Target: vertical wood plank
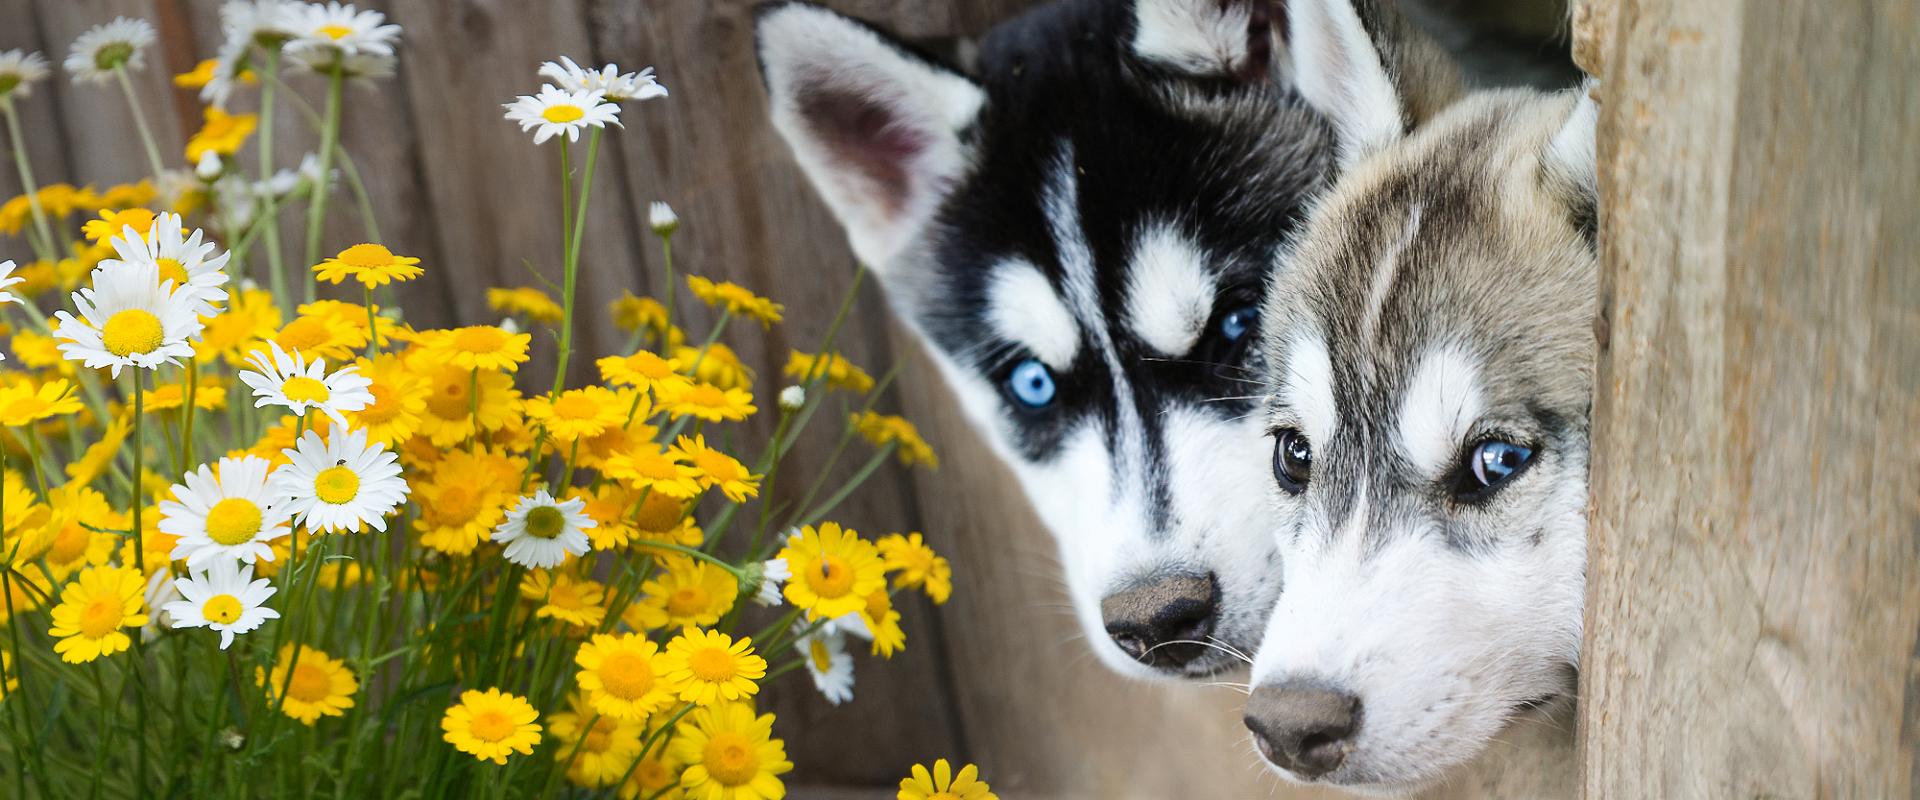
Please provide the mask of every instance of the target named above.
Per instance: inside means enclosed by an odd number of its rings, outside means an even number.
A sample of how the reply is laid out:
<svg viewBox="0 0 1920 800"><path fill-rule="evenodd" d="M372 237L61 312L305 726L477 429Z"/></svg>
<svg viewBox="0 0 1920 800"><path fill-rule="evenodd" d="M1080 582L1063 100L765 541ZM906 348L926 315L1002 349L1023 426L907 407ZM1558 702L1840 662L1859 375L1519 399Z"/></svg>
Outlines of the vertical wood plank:
<svg viewBox="0 0 1920 800"><path fill-rule="evenodd" d="M154 21L158 18L153 0L35 0L34 8L46 54L55 67L55 74L47 83L59 83L55 104L61 123L68 179L78 183L107 184L134 180L153 172L138 142L134 118L117 83L74 84L61 65L75 39L87 29L122 15ZM197 126L198 120L182 121L172 100L173 89L166 56L158 43L145 54L145 67L128 75L166 167L185 166L184 145L190 126Z"/></svg>
<svg viewBox="0 0 1920 800"><path fill-rule="evenodd" d="M1920 616L1920 279L1914 255L1920 245L1920 152L1908 145L1920 119L1910 77L1920 68L1920 10L1860 0L1810 5L1784 0L1622 3L1605 75L1602 132L1602 303L1607 315L1596 404L1590 584L1582 684L1584 785L1589 797L1901 797L1916 792L1916 642Z"/></svg>
<svg viewBox="0 0 1920 800"><path fill-rule="evenodd" d="M35 86L31 98L14 97L14 104L21 117L22 131L31 167L40 186L67 180L68 175L59 110L61 95L70 87L58 64L64 56L64 44L51 46L41 36L39 15L31 0L0 0L0 18L10 22L0 28L0 50L21 49L40 52L49 60L53 74ZM11 150L13 143L0 134L7 150L0 159L0 201L20 194L22 184ZM32 260L31 249L23 237L0 240L0 259L10 258L23 263Z"/></svg>

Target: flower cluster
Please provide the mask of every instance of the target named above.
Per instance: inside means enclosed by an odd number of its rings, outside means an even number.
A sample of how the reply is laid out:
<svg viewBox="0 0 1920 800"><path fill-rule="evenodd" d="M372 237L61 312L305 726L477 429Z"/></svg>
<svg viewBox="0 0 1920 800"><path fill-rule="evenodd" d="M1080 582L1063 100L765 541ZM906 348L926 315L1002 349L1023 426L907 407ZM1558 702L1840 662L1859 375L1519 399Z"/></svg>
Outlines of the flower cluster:
<svg viewBox="0 0 1920 800"><path fill-rule="evenodd" d="M760 378L724 341L733 319L778 325L785 308L737 283L673 274L670 240L682 223L664 203L649 214L668 266L662 299L626 295L607 309L632 340L591 364L594 381L571 381L581 223L564 230L556 294L525 286L488 290L499 324L419 326L404 312L405 285L436 267L385 245L368 214L364 241L324 243L328 205L340 179L365 194L338 136L349 108L340 86L393 74L401 31L380 13L337 3L237 0L223 5L220 52L174 80L201 93L204 125L173 158L155 149L126 74L146 68L158 36L147 21L121 18L82 34L62 64L76 82L121 85L153 172L111 187L36 184L23 165L24 193L0 204L0 243L24 244L32 259L0 262L0 306L8 346L0 356L0 623L0 763L38 795L257 792L235 767L266 773L277 790L323 785L338 796L388 796L497 787L508 794L549 795L563 782L619 797L781 798L792 762L758 696L771 679L803 668L830 703L853 699L856 639L885 659L907 646L901 615L917 594L941 605L952 593L952 567L916 532L869 539L829 518L886 459L932 468L934 452L908 421L873 410L887 386L821 341L819 354L792 353L777 403L755 395ZM506 118L557 149L572 220L586 220L598 143L627 105L667 96L652 74L558 59L537 70L547 84L507 106ZM271 139L282 70L311 72L327 90L314 122L319 149L292 169L275 165ZM829 462L810 475L783 474L784 457L814 419L876 448L844 484ZM900 797L992 797L974 769L938 761L901 781ZM51 70L40 53L0 52L0 112L10 117ZM305 215L305 258L290 264L280 240L285 217ZM43 735L86 750L49 758ZM554 363L535 357L535 339L559 342ZM229 107L257 93L258 114ZM584 133L585 169L571 166Z"/></svg>

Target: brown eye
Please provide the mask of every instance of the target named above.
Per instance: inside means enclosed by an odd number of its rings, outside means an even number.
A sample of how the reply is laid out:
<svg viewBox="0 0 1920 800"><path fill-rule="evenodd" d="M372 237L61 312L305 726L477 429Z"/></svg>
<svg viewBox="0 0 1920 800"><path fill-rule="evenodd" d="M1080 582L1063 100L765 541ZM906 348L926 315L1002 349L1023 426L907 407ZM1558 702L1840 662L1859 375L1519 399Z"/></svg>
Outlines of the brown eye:
<svg viewBox="0 0 1920 800"><path fill-rule="evenodd" d="M1273 458L1273 473L1281 488L1291 494L1297 495L1303 493L1310 478L1312 462L1312 448L1305 435L1295 428L1281 428L1275 434L1275 448Z"/></svg>

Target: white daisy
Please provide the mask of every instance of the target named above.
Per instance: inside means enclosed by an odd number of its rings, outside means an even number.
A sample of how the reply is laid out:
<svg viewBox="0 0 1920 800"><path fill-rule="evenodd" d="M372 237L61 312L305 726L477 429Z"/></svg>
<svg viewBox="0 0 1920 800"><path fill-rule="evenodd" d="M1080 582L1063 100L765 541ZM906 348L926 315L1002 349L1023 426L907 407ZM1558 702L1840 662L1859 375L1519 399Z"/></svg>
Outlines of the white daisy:
<svg viewBox="0 0 1920 800"><path fill-rule="evenodd" d="M838 633L817 631L797 638L796 645L805 658L804 662L816 688L831 704L838 705L852 699L854 679L853 660L845 645L845 635ZM796 625L796 631L804 630L809 626L804 622Z"/></svg>
<svg viewBox="0 0 1920 800"><path fill-rule="evenodd" d="M218 314L215 304L227 300L228 293L222 287L230 277L223 271L231 255L225 252L214 254L218 249L198 228L185 235L182 219L177 213L161 213L144 237L130 226L123 226L121 233L111 239L111 245L120 258L102 260L99 266L114 270L124 264L143 262L155 265L161 282L171 282L175 295L186 294L194 301L194 314L204 317Z"/></svg>
<svg viewBox="0 0 1920 800"><path fill-rule="evenodd" d="M649 206L649 225L653 232L663 237L671 235L679 226L679 219L671 207L663 201L653 201Z"/></svg>
<svg viewBox="0 0 1920 800"><path fill-rule="evenodd" d="M566 91L546 83L536 96L521 96L513 103L504 105L506 119L519 123L524 131L534 131L534 142L537 146L555 135L564 135L570 141L578 141L580 132L587 126L602 127L609 123L618 125L618 106L604 101L604 94L598 90Z"/></svg>
<svg viewBox="0 0 1920 800"><path fill-rule="evenodd" d="M277 46L294 37L305 17L305 5L291 0L231 0L220 7L221 26L228 46L237 45L241 53L254 44L269 47Z"/></svg>
<svg viewBox="0 0 1920 800"><path fill-rule="evenodd" d="M335 429L326 441L309 429L295 445L282 451L292 460L274 471L269 488L277 495L290 498L289 511L299 522L315 532L355 532L365 523L385 532L385 518L404 502L410 491L397 463L397 455L379 443L368 444L366 431Z"/></svg>
<svg viewBox="0 0 1920 800"><path fill-rule="evenodd" d="M277 592L268 579L253 580L253 566L241 566L232 560L218 559L205 571L195 570L191 577L176 579L175 584L183 599L165 604L162 608L172 619L172 626L176 628L207 627L221 634L221 650L228 649L236 635L253 631L269 619L279 618L279 613L263 604Z"/></svg>
<svg viewBox="0 0 1920 800"><path fill-rule="evenodd" d="M129 70L138 70L144 67L144 50L158 40L154 26L142 19L118 17L111 22L91 28L76 39L63 65L76 82L102 83L110 80L116 69L123 66Z"/></svg>
<svg viewBox="0 0 1920 800"><path fill-rule="evenodd" d="M115 379L126 365L155 370L162 364L178 364L180 358L190 358L194 352L188 341L199 334L204 326L195 312L197 297L189 292L173 292L171 283L161 284L156 263L124 262L112 267L98 266L90 273L92 286L75 291L72 296L79 318L64 309L56 314L59 349L66 359L81 361L90 369L109 368Z"/></svg>
<svg viewBox="0 0 1920 800"><path fill-rule="evenodd" d="M298 350L289 355L276 341L268 340L269 350L253 350L248 361L259 370L241 370L237 376L252 389L256 408L274 405L288 407L296 416L304 416L308 409L318 409L344 429L348 424L343 412L359 411L372 404L371 380L359 373L357 367L348 365L329 375L325 370L325 360L316 358L310 365Z"/></svg>
<svg viewBox="0 0 1920 800"><path fill-rule="evenodd" d="M17 267L13 260L0 261L0 304L21 302L20 298L8 290L13 286L23 282L24 278L13 276L13 272Z"/></svg>
<svg viewBox="0 0 1920 800"><path fill-rule="evenodd" d="M540 76L550 79L561 89L571 92L600 91L607 102L620 103L632 100L642 101L668 95L667 89L655 80L651 66L636 73L620 73L616 64L607 64L596 70L589 70L581 67L568 57L562 56L558 62L544 62L538 71Z"/></svg>
<svg viewBox="0 0 1920 800"><path fill-rule="evenodd" d="M214 468L204 464L183 476L184 484L174 484L169 499L159 502L159 531L180 537L168 558L176 560L185 559L190 568L202 568L211 562L236 560L251 564L260 559L275 560L270 542L290 534L288 505L270 490L271 462L256 455L222 458Z"/></svg>
<svg viewBox="0 0 1920 800"><path fill-rule="evenodd" d="M385 13L372 10L361 11L351 4L330 2L325 5L305 4L297 6L297 15L291 26L295 35L286 45L286 53L303 65L318 71L330 70L337 60L366 55L388 61L394 56L394 46L401 31L400 26L386 23Z"/></svg>
<svg viewBox="0 0 1920 800"><path fill-rule="evenodd" d="M779 606L783 602L782 585L791 578L791 570L786 560L782 558L773 558L762 563L760 570L760 582L753 599L757 604L767 607Z"/></svg>
<svg viewBox="0 0 1920 800"><path fill-rule="evenodd" d="M43 79L49 74L49 64L40 53L14 49L0 52L0 97L17 94L21 99L31 96L31 85Z"/></svg>
<svg viewBox="0 0 1920 800"><path fill-rule="evenodd" d="M556 501L544 487L532 495L520 498L492 534L491 540L505 546L504 555L508 560L528 568L549 568L561 565L569 555L581 555L589 551L589 540L583 530L598 524L583 511L585 499L577 497L564 501Z"/></svg>

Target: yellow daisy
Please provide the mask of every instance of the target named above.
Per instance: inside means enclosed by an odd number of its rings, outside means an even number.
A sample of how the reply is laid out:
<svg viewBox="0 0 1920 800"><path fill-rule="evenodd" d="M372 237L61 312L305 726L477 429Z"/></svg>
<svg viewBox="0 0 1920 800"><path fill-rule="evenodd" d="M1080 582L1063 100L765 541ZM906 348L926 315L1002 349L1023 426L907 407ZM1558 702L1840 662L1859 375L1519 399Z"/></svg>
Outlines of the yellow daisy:
<svg viewBox="0 0 1920 800"><path fill-rule="evenodd" d="M858 433L876 446L898 445L896 453L902 465L923 464L931 468L938 468L938 460L930 445L921 437L916 427L903 417L881 414L871 411L864 411L850 415L850 423Z"/></svg>
<svg viewBox="0 0 1920 800"><path fill-rule="evenodd" d="M317 358L337 363L350 360L367 345L365 331L344 320L328 315L302 314L286 324L278 331L266 338L278 344L289 353L298 352L310 361ZM264 352L266 348L252 348Z"/></svg>
<svg viewBox="0 0 1920 800"><path fill-rule="evenodd" d="M745 389L750 387L755 377L754 371L747 367L735 352L725 344L713 343L703 350L684 346L676 346L672 352L672 358L682 364L683 372L702 382L712 384L724 389Z"/></svg>
<svg viewBox="0 0 1920 800"><path fill-rule="evenodd" d="M730 282L716 282L700 276L687 276L687 283L691 291L707 305L717 308L724 307L733 314L757 320L765 327L782 320L783 306L766 298L758 296L746 288Z"/></svg>
<svg viewBox="0 0 1920 800"><path fill-rule="evenodd" d="M798 608L806 609L810 620L838 618L864 609L869 595L877 591L884 593L886 585L885 569L876 547L853 531L832 522L823 522L817 527L805 526L791 536L776 557L787 562L792 576L784 586L783 595Z"/></svg>
<svg viewBox="0 0 1920 800"><path fill-rule="evenodd" d="M521 402L510 375L485 368L476 374L469 368L445 366L425 371L430 391L425 401L427 412L422 418L420 433L428 437L434 446L444 448L460 444L480 431L496 431L506 426L518 414ZM422 362L410 360L416 366Z"/></svg>
<svg viewBox="0 0 1920 800"><path fill-rule="evenodd" d="M872 654L890 658L905 645L905 633L900 624L901 614L893 608L889 592L883 587L865 595L865 604L860 611L860 619L872 641Z"/></svg>
<svg viewBox="0 0 1920 800"><path fill-rule="evenodd" d="M256 668L256 684L265 690L270 704L275 701L282 686L286 686L286 695L282 710L284 714L308 726L313 726L321 716L343 716L345 710L356 705L353 697L359 689L358 679L344 662L310 646L300 647L297 661L293 661L295 645L288 643L280 648L271 673ZM292 671L290 683L288 679L289 667Z"/></svg>
<svg viewBox="0 0 1920 800"><path fill-rule="evenodd" d="M792 770L782 741L771 736L774 717L771 713L757 716L749 706L733 704L721 707L697 710L690 718L693 724L681 727L669 750L671 757L688 765L682 775L681 784L689 798L697 800L765 800L786 796L785 786L778 776Z"/></svg>
<svg viewBox="0 0 1920 800"><path fill-rule="evenodd" d="M711 563L682 556L663 559L664 569L645 582L641 589L643 597L636 605L635 617L646 629L699 627L713 625L735 605L739 591L738 581L733 574Z"/></svg>
<svg viewBox="0 0 1920 800"><path fill-rule="evenodd" d="M373 334L370 325L377 325L379 340L377 344L383 348L390 347L394 339L401 334L400 325L381 313L381 308L377 305L373 306L371 318L367 305L337 300L319 300L301 305L296 309L299 315L320 317L351 328L359 343L355 350L364 349L368 339Z"/></svg>
<svg viewBox="0 0 1920 800"><path fill-rule="evenodd" d="M10 342L10 348L20 364L31 369L50 370L66 377L74 377L77 373L75 362L67 361L58 349L58 339L27 330L21 330L14 333Z"/></svg>
<svg viewBox="0 0 1920 800"><path fill-rule="evenodd" d="M0 425L11 427L27 426L58 416L70 415L81 411L82 405L73 385L65 379L57 379L35 386L30 380L0 389Z"/></svg>
<svg viewBox="0 0 1920 800"><path fill-rule="evenodd" d="M205 154L210 152L219 156L230 156L236 153L257 128L258 114L231 114L216 106L206 106L203 112L203 126L189 138L185 151L186 161L190 164L197 164Z"/></svg>
<svg viewBox="0 0 1920 800"><path fill-rule="evenodd" d="M62 591L60 604L51 610L52 626L48 634L58 639L53 648L66 663L85 663L129 649L132 641L123 628L139 629L148 622L143 596L145 579L138 571L126 568L99 566L82 571L77 580Z"/></svg>
<svg viewBox="0 0 1920 800"><path fill-rule="evenodd" d="M757 694L757 682L766 675L767 662L753 652L751 638L745 637L736 640L722 632L688 628L668 643L657 664L660 676L682 701L710 707L723 700L731 701Z"/></svg>
<svg viewBox="0 0 1920 800"><path fill-rule="evenodd" d="M568 696L569 710L552 713L548 717L547 735L556 741L555 760L568 763L566 776L575 785L590 789L608 786L623 778L640 753L647 726L641 721L617 719L601 715L594 711L585 694L575 692Z"/></svg>
<svg viewBox="0 0 1920 800"><path fill-rule="evenodd" d="M946 759L937 759L930 771L926 766L915 764L911 771L911 777L902 779L896 800L999 800L986 782L979 780L977 766L970 764L964 765L956 775Z"/></svg>
<svg viewBox="0 0 1920 800"><path fill-rule="evenodd" d="M632 524L637 534L644 540L659 541L687 546L699 546L705 536L688 512L690 503L686 500L673 498L658 492L647 493L632 517Z"/></svg>
<svg viewBox="0 0 1920 800"><path fill-rule="evenodd" d="M539 742L542 728L536 721L540 714L524 698L495 689L483 691L469 690L461 694L459 703L449 707L442 721L443 739L460 751L473 755L476 759L502 765L513 752L529 755Z"/></svg>
<svg viewBox="0 0 1920 800"><path fill-rule="evenodd" d="M640 350L628 356L606 356L595 361L604 381L613 385L622 385L651 390L658 393L664 390L685 385L691 382L689 378L678 373L686 366L677 360L663 357L649 350Z"/></svg>
<svg viewBox="0 0 1920 800"><path fill-rule="evenodd" d="M639 297L626 290L622 297L612 302L609 306L610 314L616 326L624 331L631 332L643 330L657 331L667 324L666 308L658 301L650 297ZM27 207L22 203L23 210Z"/></svg>
<svg viewBox="0 0 1920 800"><path fill-rule="evenodd" d="M858 394L865 394L873 389L875 382L870 374L850 362L838 352L814 355L795 350L791 353L783 374L801 382L824 378L827 386L851 391Z"/></svg>
<svg viewBox="0 0 1920 800"><path fill-rule="evenodd" d="M354 245L312 267L318 279L337 285L352 277L368 288L376 288L391 282L403 282L424 274L424 270L418 266L421 259L396 255L383 245L369 243Z"/></svg>
<svg viewBox="0 0 1920 800"><path fill-rule="evenodd" d="M631 388L624 388L616 392L620 407L627 410L628 418L620 425L612 426L595 436L583 439L576 467L599 469L613 456L637 446L642 442L651 442L657 438L658 428L648 422L653 410L645 395Z"/></svg>
<svg viewBox="0 0 1920 800"><path fill-rule="evenodd" d="M449 555L467 555L487 539L505 515L507 506L516 500L526 460L481 447L475 451L457 450L446 453L434 466L431 480L412 479L416 494L414 498L421 511L419 526L422 545Z"/></svg>
<svg viewBox="0 0 1920 800"><path fill-rule="evenodd" d="M283 320L280 310L270 294L264 290L241 288L231 294L226 308L220 314L201 318L205 326L200 340L196 345L195 359L204 362L223 357L230 364L244 364L249 353L281 329Z"/></svg>
<svg viewBox="0 0 1920 800"><path fill-rule="evenodd" d="M711 384L690 382L683 384L662 387L655 389L662 407L675 419L692 416L711 422L743 420L758 410L752 401L751 393L743 389L724 389Z"/></svg>
<svg viewBox="0 0 1920 800"><path fill-rule="evenodd" d="M359 373L372 381L367 388L373 399L366 407L346 414L350 426L367 430L369 440L393 446L405 441L419 431L426 408L426 399L430 392L427 382L408 368L400 354L383 353L370 360L362 358L355 362Z"/></svg>
<svg viewBox="0 0 1920 800"><path fill-rule="evenodd" d="M555 442L570 444L581 439L599 435L610 427L622 426L625 422L628 405L621 404L617 395L611 390L596 385L564 391L556 397L537 397L526 400L524 413L528 419L541 425Z"/></svg>
<svg viewBox="0 0 1920 800"><path fill-rule="evenodd" d="M692 437L681 436L669 452L674 458L684 461L698 470L698 480L701 488L719 488L729 500L738 503L757 495L762 476L751 474L741 462L718 450L706 446L703 434Z"/></svg>
<svg viewBox="0 0 1920 800"><path fill-rule="evenodd" d="M576 674L576 683L587 693L594 708L603 715L617 719L640 721L673 701L672 687L664 680L663 657L656 644L640 634L597 634L576 653L574 661L581 668Z"/></svg>
<svg viewBox="0 0 1920 800"><path fill-rule="evenodd" d="M198 410L217 411L225 409L227 397L227 382L216 376L206 376L199 380L194 396L194 405ZM145 395L145 409L148 413L180 408L185 405L185 383L170 383L155 386ZM132 409L124 409L128 414Z"/></svg>
<svg viewBox="0 0 1920 800"><path fill-rule="evenodd" d="M131 227L142 240L149 235L154 225L156 214L149 209L136 207L118 210L102 209L99 213L99 218L87 221L82 228L84 235L89 242L104 243L122 234L124 228Z"/></svg>
<svg viewBox="0 0 1920 800"><path fill-rule="evenodd" d="M921 533L913 532L907 535L891 534L881 538L876 544L888 572L895 573L893 584L895 588L922 587L929 598L937 605L946 603L952 591L952 572L950 563L926 545Z"/></svg>
<svg viewBox="0 0 1920 800"><path fill-rule="evenodd" d="M701 473L698 469L685 463L685 454L675 450L669 451L650 441L640 441L626 451L614 455L607 461L604 471L607 476L627 483L631 488L681 499L694 497L702 491Z"/></svg>
<svg viewBox="0 0 1920 800"><path fill-rule="evenodd" d="M115 416L99 434L99 438L87 447L81 457L65 466L65 472L71 484L84 485L91 484L104 474L121 452L121 448L131 431L131 420L124 416Z"/></svg>
<svg viewBox="0 0 1920 800"><path fill-rule="evenodd" d="M678 788L683 767L670 753L670 749L656 744L637 764L631 767L631 773L619 790L620 800L682 800L684 793Z"/></svg>
<svg viewBox="0 0 1920 800"><path fill-rule="evenodd" d="M504 315L521 315L533 321L552 324L562 321L564 317L564 308L543 291L530 287L488 288L486 294L487 303L491 309Z"/></svg>
<svg viewBox="0 0 1920 800"><path fill-rule="evenodd" d="M422 332L420 341L421 357L434 366L450 366L465 370L479 369L512 372L529 358L527 350L532 336L526 333L510 333L496 326L478 325L453 329Z"/></svg>
<svg viewBox="0 0 1920 800"><path fill-rule="evenodd" d="M594 550L607 550L627 546L638 534L629 517L639 501L637 493L623 485L609 481L590 491L584 488L574 488L568 495L585 501L583 512L596 522L596 526L585 531Z"/></svg>
<svg viewBox="0 0 1920 800"><path fill-rule="evenodd" d="M109 531L127 529L127 518L115 510L103 494L82 484L69 483L48 491L47 502L52 511L43 537L29 543L21 555L30 559L44 558L47 566L56 580L62 580L84 567L104 565L121 537ZM44 543L44 550L34 547Z"/></svg>
<svg viewBox="0 0 1920 800"><path fill-rule="evenodd" d="M605 598L604 587L595 581L574 577L564 572L553 572L546 570L532 570L521 582L519 590L522 597L539 604L534 614L538 618L554 619L569 625L591 627L598 627L604 618L606 610L601 604Z"/></svg>

